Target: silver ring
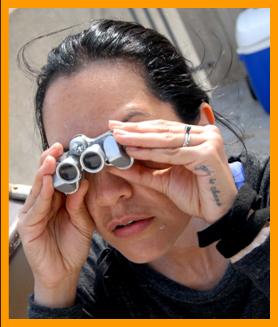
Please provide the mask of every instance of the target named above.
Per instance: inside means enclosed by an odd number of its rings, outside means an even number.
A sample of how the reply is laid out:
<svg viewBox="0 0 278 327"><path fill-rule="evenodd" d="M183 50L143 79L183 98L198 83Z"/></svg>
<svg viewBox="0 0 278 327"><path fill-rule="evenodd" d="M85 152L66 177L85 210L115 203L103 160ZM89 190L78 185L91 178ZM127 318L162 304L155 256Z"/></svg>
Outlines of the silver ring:
<svg viewBox="0 0 278 327"><path fill-rule="evenodd" d="M189 146L191 136L190 138L190 134L191 126L185 125L185 137L184 142L182 146L185 147Z"/></svg>

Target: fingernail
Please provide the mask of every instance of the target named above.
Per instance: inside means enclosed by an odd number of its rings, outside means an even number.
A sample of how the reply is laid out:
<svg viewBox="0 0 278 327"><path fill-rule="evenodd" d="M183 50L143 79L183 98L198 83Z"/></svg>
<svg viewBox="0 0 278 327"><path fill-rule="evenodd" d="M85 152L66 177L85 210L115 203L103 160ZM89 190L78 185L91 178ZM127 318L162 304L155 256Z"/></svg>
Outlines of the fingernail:
<svg viewBox="0 0 278 327"><path fill-rule="evenodd" d="M113 132L114 130L114 134L128 134L128 132L124 130L118 129L114 129Z"/></svg>
<svg viewBox="0 0 278 327"><path fill-rule="evenodd" d="M109 120L109 124L112 124L117 125L115 124L122 125L123 123L123 122L115 120Z"/></svg>
<svg viewBox="0 0 278 327"><path fill-rule="evenodd" d="M55 143L51 145L51 149L59 149L60 151L61 145L59 142L55 142Z"/></svg>

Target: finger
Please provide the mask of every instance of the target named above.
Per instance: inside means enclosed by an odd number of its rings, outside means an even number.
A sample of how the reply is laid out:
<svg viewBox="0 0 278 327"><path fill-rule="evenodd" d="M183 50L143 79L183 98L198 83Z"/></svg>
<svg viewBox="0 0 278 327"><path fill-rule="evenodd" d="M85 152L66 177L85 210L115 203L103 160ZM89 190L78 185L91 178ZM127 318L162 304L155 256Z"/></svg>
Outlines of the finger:
<svg viewBox="0 0 278 327"><path fill-rule="evenodd" d="M53 174L55 170L53 170L56 165L57 164L53 165L53 161L51 157L55 158L55 164L58 157L60 157L63 153L63 146L59 143L54 143L51 147L43 152L40 158L40 167L37 174L36 174L31 191L30 197L29 197L26 202L28 208L32 204L34 200L40 191L42 179L43 176L47 174Z"/></svg>
<svg viewBox="0 0 278 327"><path fill-rule="evenodd" d="M45 159L48 155L50 155L56 158L56 159L63 154L63 147L59 142L55 143L49 148L42 153L40 159L39 165L41 166L43 163Z"/></svg>
<svg viewBox="0 0 278 327"><path fill-rule="evenodd" d="M148 132L144 133L129 132L129 131L115 129L113 133L116 140L121 144L127 146L139 147L152 148L175 148L184 146L185 142L185 131L178 133L166 132L168 133L152 133ZM206 137L204 133L197 134L193 133L190 133L189 140L190 146L196 146L206 141Z"/></svg>
<svg viewBox="0 0 278 327"><path fill-rule="evenodd" d="M88 211L87 207L85 203L85 197L88 191L89 183L86 179L81 179L80 186L77 192L68 195L66 201L66 208L70 216L72 222L77 228L85 233L92 233L93 227L94 227L94 223L92 218Z"/></svg>
<svg viewBox="0 0 278 327"><path fill-rule="evenodd" d="M192 147L166 148L151 148L153 149L143 148L127 147L126 151L129 155L135 159L139 160L143 160L150 161L172 165L184 165L187 167L192 167L200 162L204 161L205 157L209 158L214 156L211 149L212 147L205 142L199 145Z"/></svg>
<svg viewBox="0 0 278 327"><path fill-rule="evenodd" d="M43 219L52 217L49 214L52 204L52 199L54 192L54 190L52 182L52 177L49 175L45 175L42 179L42 186L40 192L37 197L32 207L27 211L23 217L25 226L32 226L38 223Z"/></svg>
<svg viewBox="0 0 278 327"><path fill-rule="evenodd" d="M139 122L123 122L111 120L109 122L109 128L113 130L114 129L119 129L123 130L136 132L140 133L145 132L167 133L170 132L177 133L184 132L186 126L191 126L191 130L195 133L201 133L205 127L198 125L192 125L186 124L179 122L174 121L158 120L151 120Z"/></svg>
<svg viewBox="0 0 278 327"><path fill-rule="evenodd" d="M53 195L52 204L53 217L54 216L55 216L59 210L62 206L65 201L66 197L65 194L61 193L62 192L55 191Z"/></svg>
<svg viewBox="0 0 278 327"><path fill-rule="evenodd" d="M137 160L153 161L153 162L166 164L173 165L183 165L189 170L193 172L197 175L201 175L205 176L212 172L212 170L216 170L221 167L223 163L227 164L227 157L223 158L222 149L217 148L217 146L213 145L209 140L199 145L190 147L157 149L137 148L133 148L127 147L126 150L128 154L132 157ZM211 167L209 172L205 167Z"/></svg>
<svg viewBox="0 0 278 327"><path fill-rule="evenodd" d="M37 197L41 191L43 178L44 176L51 175L55 172L56 166L56 160L52 156L48 155L45 159L42 165L37 172L31 191L27 198L23 207L23 211L27 212L33 205L36 200Z"/></svg>

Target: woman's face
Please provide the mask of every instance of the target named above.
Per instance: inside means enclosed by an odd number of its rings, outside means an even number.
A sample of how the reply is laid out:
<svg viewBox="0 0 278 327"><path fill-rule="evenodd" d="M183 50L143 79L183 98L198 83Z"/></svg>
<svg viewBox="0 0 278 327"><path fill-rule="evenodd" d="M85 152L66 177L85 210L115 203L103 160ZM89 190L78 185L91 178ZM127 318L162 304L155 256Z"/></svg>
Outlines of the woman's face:
<svg viewBox="0 0 278 327"><path fill-rule="evenodd" d="M56 142L61 142L64 148L68 148L69 141L77 134L84 134L92 138L108 131L108 120L133 121L131 122L159 119L180 121L169 103L161 102L148 91L144 81L133 65L120 62L97 62L90 65L78 72L69 76L58 77L50 86L46 94L43 111L46 134L50 145ZM150 188L129 182L109 172L110 167L105 167L102 171L96 174L86 174L90 184L86 199L88 209L95 222L97 230L107 242L117 249L130 260L139 263L150 262L167 253L181 235L189 221L189 217L181 211L164 195ZM161 168L154 163L143 162L139 163L150 167ZM120 227L130 221L136 221L125 227Z"/></svg>

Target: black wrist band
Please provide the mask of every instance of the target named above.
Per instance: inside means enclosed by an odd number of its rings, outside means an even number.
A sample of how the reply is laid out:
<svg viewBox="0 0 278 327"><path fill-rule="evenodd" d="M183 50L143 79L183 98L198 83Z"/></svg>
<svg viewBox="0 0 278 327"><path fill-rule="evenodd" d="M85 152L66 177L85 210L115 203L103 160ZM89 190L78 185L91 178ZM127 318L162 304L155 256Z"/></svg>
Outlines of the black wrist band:
<svg viewBox="0 0 278 327"><path fill-rule="evenodd" d="M265 208L253 212L248 218L246 222L241 228L241 229L224 237L216 245L216 247L221 254L226 258L230 258L231 257L247 246L253 241L260 231L266 224L269 219L269 208Z"/></svg>
<svg viewBox="0 0 278 327"><path fill-rule="evenodd" d="M231 257L252 242L261 229L269 218L269 208L259 210L261 199L251 187L247 184L244 184L240 189L232 207L227 214L226 214L216 222L204 230L197 233L199 244L200 247L204 247L209 245L216 241L221 241L217 243L217 248L224 257ZM251 208L254 212L250 215Z"/></svg>
<svg viewBox="0 0 278 327"><path fill-rule="evenodd" d="M232 230L239 228L246 220L249 212L252 206L259 200L255 191L247 184L245 184L240 189L231 209L222 217L220 219L204 230L197 233L200 247L204 247L209 245L214 242L222 238L224 234L232 232Z"/></svg>

